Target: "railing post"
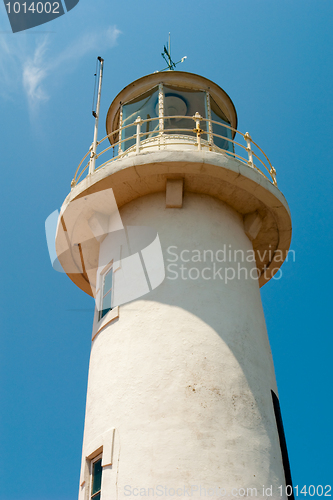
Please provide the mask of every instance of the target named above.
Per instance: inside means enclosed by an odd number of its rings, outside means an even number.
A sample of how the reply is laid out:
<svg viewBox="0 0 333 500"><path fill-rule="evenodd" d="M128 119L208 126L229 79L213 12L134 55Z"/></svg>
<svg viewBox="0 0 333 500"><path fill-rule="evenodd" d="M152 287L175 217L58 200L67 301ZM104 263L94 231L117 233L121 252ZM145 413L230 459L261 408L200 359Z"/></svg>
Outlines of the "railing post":
<svg viewBox="0 0 333 500"><path fill-rule="evenodd" d="M251 137L247 131L244 136L244 138L247 144L247 148L246 149L248 153L248 165L252 167L253 167L253 159L251 145L251 141L252 141Z"/></svg>
<svg viewBox="0 0 333 500"><path fill-rule="evenodd" d="M270 174L272 178L273 182L273 183L277 188L276 174L276 170L272 165L271 167Z"/></svg>
<svg viewBox="0 0 333 500"><path fill-rule="evenodd" d="M159 133L162 134L163 134L164 130L164 96L163 83L160 83L159 86L158 100L159 116Z"/></svg>
<svg viewBox="0 0 333 500"><path fill-rule="evenodd" d="M136 123L137 128L136 129L136 154L139 154L140 150L140 141L141 125L142 121L140 116L138 116L134 123Z"/></svg>
<svg viewBox="0 0 333 500"><path fill-rule="evenodd" d="M202 118L201 116L197 111L193 117L193 120L194 118L196 124L196 128L192 130L197 134L197 139L198 151L201 151L201 135L204 131L200 128L200 120L202 120Z"/></svg>
<svg viewBox="0 0 333 500"><path fill-rule="evenodd" d="M119 125L118 145L118 155L119 157L122 153L122 134L123 116L123 108L121 104L120 108Z"/></svg>
<svg viewBox="0 0 333 500"><path fill-rule="evenodd" d="M211 109L210 96L209 92L206 91L206 98L207 108L208 126L208 130L209 146L209 150L212 151L213 139L213 126L211 120L212 120Z"/></svg>

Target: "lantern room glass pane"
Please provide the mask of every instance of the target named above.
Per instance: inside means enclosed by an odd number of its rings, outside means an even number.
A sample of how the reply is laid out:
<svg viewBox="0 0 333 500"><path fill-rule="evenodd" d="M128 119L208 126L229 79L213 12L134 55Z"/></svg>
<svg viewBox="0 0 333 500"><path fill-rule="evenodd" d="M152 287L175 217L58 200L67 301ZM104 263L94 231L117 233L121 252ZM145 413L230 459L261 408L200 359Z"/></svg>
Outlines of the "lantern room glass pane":
<svg viewBox="0 0 333 500"><path fill-rule="evenodd" d="M135 121L138 116L143 120L154 118L158 118L158 88L157 86L144 94L123 105L122 110L122 131L121 135L122 145L122 150L125 151L136 143L136 137L129 139L131 137L136 135L136 126ZM157 135L159 131L159 121L158 119L141 124L141 132L144 133L140 138L140 142L144 140ZM134 124L125 129L123 127L132 124Z"/></svg>
<svg viewBox="0 0 333 500"><path fill-rule="evenodd" d="M195 127L195 122L192 118L197 111L203 118L207 118L206 101L206 93L202 91L193 90L174 87L164 86L164 114L166 118L164 122L164 128L167 134L181 134L190 135L195 137L197 135L192 131ZM207 122L201 120L200 125L202 130L207 131ZM183 131L171 131L171 129L187 129ZM207 134L202 134L202 139L207 140ZM172 116L178 116L181 118L172 118Z"/></svg>
<svg viewBox="0 0 333 500"><path fill-rule="evenodd" d="M216 146L224 150L234 153L234 144L230 141L226 140L228 139L232 139L232 131L223 125L229 125L230 127L230 123L222 111L210 96L211 112L211 117L213 121L217 121L221 124L212 123L213 134L217 134L224 137L220 137L213 136L213 141ZM225 137L227 139L222 138Z"/></svg>

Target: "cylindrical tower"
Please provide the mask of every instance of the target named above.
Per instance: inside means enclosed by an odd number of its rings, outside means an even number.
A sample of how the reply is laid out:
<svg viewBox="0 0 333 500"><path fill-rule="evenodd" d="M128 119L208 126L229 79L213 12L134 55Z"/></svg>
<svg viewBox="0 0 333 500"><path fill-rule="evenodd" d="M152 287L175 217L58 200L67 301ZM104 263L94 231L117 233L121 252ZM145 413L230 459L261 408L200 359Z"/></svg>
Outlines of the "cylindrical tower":
<svg viewBox="0 0 333 500"><path fill-rule="evenodd" d="M186 496L286 498L285 489L291 482L289 466L278 401L274 369L259 290L279 269L288 252L291 236L291 221L287 202L277 187L274 167L249 135L237 131L237 115L232 101L220 87L203 77L188 73L169 71L143 77L123 89L113 101L107 113L105 151L92 152L97 169L91 171L81 163L72 183L72 188L62 207L56 238L57 255L62 267L76 285L96 299L96 308L93 326L79 495L80 500L105 500L135 496Z"/></svg>

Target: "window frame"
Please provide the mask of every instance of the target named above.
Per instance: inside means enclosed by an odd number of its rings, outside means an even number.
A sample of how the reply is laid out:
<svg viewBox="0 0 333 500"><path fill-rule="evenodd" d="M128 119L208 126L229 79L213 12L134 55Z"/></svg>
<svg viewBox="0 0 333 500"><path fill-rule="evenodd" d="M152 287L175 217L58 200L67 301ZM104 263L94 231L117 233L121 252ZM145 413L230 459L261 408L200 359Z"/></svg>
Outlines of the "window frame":
<svg viewBox="0 0 333 500"><path fill-rule="evenodd" d="M100 296L98 314L98 322L100 322L112 309L113 287L113 261L112 261L101 271L100 276L100 288L99 286ZM112 272L112 279L110 291L109 289L106 294L105 292L104 294L104 289L105 279L107 275L110 272ZM111 297L110 308L106 310L107 311L103 314L104 309L103 308L103 301L104 297L110 292Z"/></svg>
<svg viewBox="0 0 333 500"><path fill-rule="evenodd" d="M97 456L90 460L90 472L89 470L90 478L89 499L90 500L94 500L99 494L101 497L102 481L103 470L102 461L102 457L103 453L102 452L97 455ZM99 491L98 491L94 493L92 492L94 479L93 470L94 472L94 464L99 461L101 461L101 485Z"/></svg>

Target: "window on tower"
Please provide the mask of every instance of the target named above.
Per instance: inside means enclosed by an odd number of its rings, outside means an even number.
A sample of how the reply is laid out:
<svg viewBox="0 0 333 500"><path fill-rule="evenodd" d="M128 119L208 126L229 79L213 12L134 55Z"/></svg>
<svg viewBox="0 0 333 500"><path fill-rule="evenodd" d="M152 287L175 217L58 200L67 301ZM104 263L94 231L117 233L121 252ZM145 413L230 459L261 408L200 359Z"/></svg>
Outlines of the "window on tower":
<svg viewBox="0 0 333 500"><path fill-rule="evenodd" d="M90 499L93 500L100 500L101 494L102 471L102 455L100 455L91 461L91 492Z"/></svg>
<svg viewBox="0 0 333 500"><path fill-rule="evenodd" d="M111 265L105 272L101 274L101 303L99 312L99 316L98 320L100 320L112 309L111 305L112 301L112 290L113 272L113 268Z"/></svg>

